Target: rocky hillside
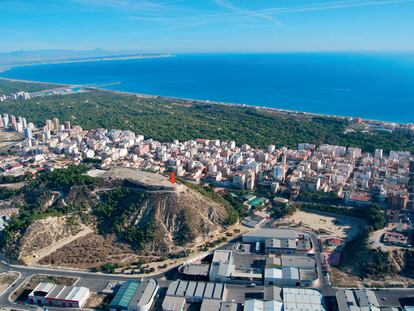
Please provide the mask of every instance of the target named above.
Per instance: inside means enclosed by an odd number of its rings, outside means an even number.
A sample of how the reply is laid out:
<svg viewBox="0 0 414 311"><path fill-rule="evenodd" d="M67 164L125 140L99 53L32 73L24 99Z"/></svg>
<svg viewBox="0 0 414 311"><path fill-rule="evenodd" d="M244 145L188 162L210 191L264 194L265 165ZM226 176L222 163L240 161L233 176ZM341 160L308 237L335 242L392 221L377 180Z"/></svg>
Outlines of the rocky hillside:
<svg viewBox="0 0 414 311"><path fill-rule="evenodd" d="M179 193L138 193L125 189L105 194L108 196L103 200L110 200L115 203L112 209L108 212L105 208L111 209L107 204L102 205L97 208L97 213L105 226L103 230L109 231L113 230L123 239L130 242L137 250L159 254L174 252L179 250L188 243L200 242L221 230L227 219L227 213L225 208L219 204L190 189Z"/></svg>
<svg viewBox="0 0 414 311"><path fill-rule="evenodd" d="M221 198L217 199L206 196L195 189L182 186L180 191L156 191L135 186L130 180L93 178L84 174L86 167L70 167L65 170L57 170L40 175L28 185L7 198L8 202L19 201L20 215L13 219L2 235L0 241L3 252L10 257L27 264L32 264L51 257L55 252L60 251L91 233L104 237L115 236L114 242L128 245L135 254L149 256L164 256L182 251L186 246L203 241L220 231L229 223L229 216L235 214L228 202ZM82 257L90 251L86 248L78 253Z"/></svg>
<svg viewBox="0 0 414 311"><path fill-rule="evenodd" d="M34 263L54 252L57 249L75 240L80 237L92 232L92 229L81 224L76 219L63 216L64 217L50 217L36 221L28 227L23 237L22 236L19 256L19 260L23 263L29 265Z"/></svg>

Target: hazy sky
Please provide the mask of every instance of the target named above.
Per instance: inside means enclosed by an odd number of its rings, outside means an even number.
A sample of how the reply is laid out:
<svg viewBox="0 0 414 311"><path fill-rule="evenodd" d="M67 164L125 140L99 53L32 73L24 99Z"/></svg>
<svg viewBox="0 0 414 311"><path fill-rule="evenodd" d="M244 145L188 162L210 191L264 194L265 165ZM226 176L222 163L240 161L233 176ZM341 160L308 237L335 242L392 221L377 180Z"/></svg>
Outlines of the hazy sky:
<svg viewBox="0 0 414 311"><path fill-rule="evenodd" d="M333 50L414 50L414 0L346 0L342 1L328 0L311 1L297 0L18 0L14 1L0 0L0 50L7 51L25 49L91 49L100 48L114 50L133 50L147 52L197 52L310 51Z"/></svg>

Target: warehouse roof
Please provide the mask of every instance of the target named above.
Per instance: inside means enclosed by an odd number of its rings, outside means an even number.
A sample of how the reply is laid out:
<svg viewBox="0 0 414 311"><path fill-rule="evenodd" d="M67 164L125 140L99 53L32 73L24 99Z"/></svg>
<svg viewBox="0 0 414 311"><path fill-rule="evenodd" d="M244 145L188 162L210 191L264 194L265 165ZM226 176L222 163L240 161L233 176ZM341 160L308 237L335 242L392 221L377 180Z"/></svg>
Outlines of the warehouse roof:
<svg viewBox="0 0 414 311"><path fill-rule="evenodd" d="M283 310L283 305L281 302L275 301L263 301L255 299L251 299L253 300L246 300L244 310L247 311L279 311Z"/></svg>
<svg viewBox="0 0 414 311"><path fill-rule="evenodd" d="M265 228L261 228L245 234L243 237L257 237L269 239L276 238L296 239L296 233L294 230L288 229L281 229Z"/></svg>
<svg viewBox="0 0 414 311"><path fill-rule="evenodd" d="M182 269L182 273L188 275L207 276L208 276L210 266L207 264L187 264L189 265L184 265Z"/></svg>
<svg viewBox="0 0 414 311"><path fill-rule="evenodd" d="M318 291L310 289L296 288L283 288L283 294L284 310L287 311L310 310L317 311L325 311L323 304L323 299L322 294Z"/></svg>
<svg viewBox="0 0 414 311"><path fill-rule="evenodd" d="M219 311L221 307L221 301L212 299L203 299L203 300L201 304L200 311Z"/></svg>
<svg viewBox="0 0 414 311"><path fill-rule="evenodd" d="M87 291L90 291L86 288L84 287L74 287L72 291L70 293L66 298L66 300L77 301L81 300L81 298L85 295Z"/></svg>
<svg viewBox="0 0 414 311"><path fill-rule="evenodd" d="M285 238L272 238L274 239L269 239L265 241L265 248L279 248L296 249L297 247L296 241L295 239Z"/></svg>
<svg viewBox="0 0 414 311"><path fill-rule="evenodd" d="M35 288L29 295L30 296L45 297L46 299L53 300L79 301L87 295L89 294L89 289L85 287L78 287L61 285L57 285L53 283L49 282L40 282Z"/></svg>
<svg viewBox="0 0 414 311"><path fill-rule="evenodd" d="M142 282L141 283L135 292L129 303L130 306L140 306L147 305L151 300L154 295L154 293L158 290L158 286L157 282L153 279L149 279Z"/></svg>
<svg viewBox="0 0 414 311"><path fill-rule="evenodd" d="M138 282L131 281L127 281L122 284L115 296L110 305L112 307L120 306L121 307L127 308L135 293L139 286Z"/></svg>
<svg viewBox="0 0 414 311"><path fill-rule="evenodd" d="M55 285L52 290L46 295L47 298L52 299L56 299L65 287L65 285ZM72 288L67 288L70 289Z"/></svg>
<svg viewBox="0 0 414 311"><path fill-rule="evenodd" d="M189 298L196 297L202 299L208 298L221 300L224 296L226 288L225 284L206 282L196 282L192 281L176 280L169 285L166 296L184 297Z"/></svg>
<svg viewBox="0 0 414 311"><path fill-rule="evenodd" d="M163 310L174 311L181 311L183 308L185 304L185 298L181 297L173 296L166 296L163 302L162 307Z"/></svg>
<svg viewBox="0 0 414 311"><path fill-rule="evenodd" d="M37 296L45 296L54 288L55 284L50 282L42 282L38 284L33 291Z"/></svg>
<svg viewBox="0 0 414 311"><path fill-rule="evenodd" d="M281 257L282 262L282 266L287 266L301 268L313 268L317 265L314 259L310 257L301 255L292 255L282 254Z"/></svg>

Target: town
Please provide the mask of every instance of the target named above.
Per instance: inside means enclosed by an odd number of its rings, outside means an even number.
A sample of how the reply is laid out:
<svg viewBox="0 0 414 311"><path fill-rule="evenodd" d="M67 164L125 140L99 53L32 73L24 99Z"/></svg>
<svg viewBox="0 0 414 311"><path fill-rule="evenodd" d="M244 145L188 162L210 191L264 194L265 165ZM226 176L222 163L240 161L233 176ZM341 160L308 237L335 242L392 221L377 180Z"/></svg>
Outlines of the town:
<svg viewBox="0 0 414 311"><path fill-rule="evenodd" d="M3 102L7 100L17 101L18 100L27 100L31 98L30 93L26 92L19 92L15 93L4 95L6 94L0 94L0 102Z"/></svg>
<svg viewBox="0 0 414 311"><path fill-rule="evenodd" d="M385 212L387 225L378 240L371 243L408 249L412 247L414 200L413 194L414 176L414 160L409 152L393 151L386 155L380 148L373 154L363 152L360 148L302 143L293 149L271 145L264 149L247 145L237 146L236 142L211 139L198 139L182 142L159 142L128 130L108 129L83 130L80 126L54 118L38 128L24 117L5 114L0 118L1 134L8 134L8 152L0 157L1 177L8 181L23 180L46 170L53 170L84 162L93 163L97 171L104 171L119 167L164 174L165 179L175 183L175 177L191 183L211 185L215 190L230 189L233 195L244 207L247 214L241 222L248 232L215 249L187 259L177 266L173 277L160 271L149 277L137 278L120 273L112 275L107 274L24 267L1 262L0 269L32 277L34 273L56 276L50 280L41 280L27 289L25 298L21 301L25 306L15 306L9 297L18 288L25 285L26 280L20 277L6 289L0 298L0 305L26 309L36 305L53 310L61 308L91 308L88 302L94 294L108 297L107 308L111 310L157 310L172 311L195 310L208 311L265 310L410 310L414 304L413 291L407 288L385 289L343 289L332 286L329 270L339 259L345 238L338 233L318 231L304 220L295 228L276 224L268 206L282 214L295 203L304 205L319 203L345 209L352 207L361 208L376 204ZM19 213L18 208L0 209L2 222L0 228L5 228L13 214ZM56 281L60 275L77 280L66 285ZM329 221L320 215L319 223ZM344 226L349 219L344 218L340 226Z"/></svg>
<svg viewBox="0 0 414 311"><path fill-rule="evenodd" d="M47 120L42 129L36 130L33 123L27 123L26 118L5 114L0 120L0 128L24 133L24 139L11 148L12 155L2 158L4 175L22 174L34 168L23 164L32 158L38 166L43 168L64 165L70 160L76 163L86 159L99 161L101 169L113 166L121 166L156 172L174 171L176 175L195 182L204 182L214 186L252 191L257 188L269 188L274 196L281 195L290 199L296 199L300 193L333 193L346 204L360 206L374 202L394 209L414 211L414 201L410 187L412 174L414 170L414 162L409 152L392 151L386 156L382 149L376 149L375 154L363 153L360 148L304 143L298 144L297 149L279 148L271 144L267 149L254 148L246 144L237 146L235 141L223 141L211 139L199 139L182 142L177 141L161 143L152 139L147 139L128 130L106 129L83 130L80 126L72 126L69 120L61 124L58 118Z"/></svg>

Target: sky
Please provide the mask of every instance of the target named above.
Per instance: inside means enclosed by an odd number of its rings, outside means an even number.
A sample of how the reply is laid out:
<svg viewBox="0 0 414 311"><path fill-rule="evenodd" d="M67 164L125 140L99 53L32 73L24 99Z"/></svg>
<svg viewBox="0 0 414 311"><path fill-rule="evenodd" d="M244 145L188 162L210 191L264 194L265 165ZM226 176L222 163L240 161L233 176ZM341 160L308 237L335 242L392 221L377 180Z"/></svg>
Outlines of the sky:
<svg viewBox="0 0 414 311"><path fill-rule="evenodd" d="M52 49L88 50L97 48L116 51L125 50L141 52L171 53L212 52L274 52L297 51L387 51L394 50L403 51L414 50L414 0L265 0L14 0L0 0L0 51Z"/></svg>

